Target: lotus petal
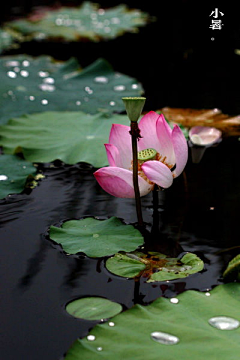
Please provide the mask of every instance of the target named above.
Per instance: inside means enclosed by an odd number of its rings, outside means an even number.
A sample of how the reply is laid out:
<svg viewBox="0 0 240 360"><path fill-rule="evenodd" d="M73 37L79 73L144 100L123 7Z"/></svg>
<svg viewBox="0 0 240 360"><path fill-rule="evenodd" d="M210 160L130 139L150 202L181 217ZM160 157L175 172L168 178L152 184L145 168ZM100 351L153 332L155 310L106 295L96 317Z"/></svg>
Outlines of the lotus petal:
<svg viewBox="0 0 240 360"><path fill-rule="evenodd" d="M133 184L133 175L132 171L117 167L104 167L98 170L94 174L95 178L103 189L110 194L117 197L124 198L134 198L135 196ZM141 177L139 175L138 180L139 184L140 196L143 196L149 193L153 189L153 185L151 185Z"/></svg>
<svg viewBox="0 0 240 360"><path fill-rule="evenodd" d="M196 127L191 128L189 132L189 136L191 141L194 145L205 146L207 146L212 145L220 140L222 136L222 132L219 130L213 127L194 126Z"/></svg>

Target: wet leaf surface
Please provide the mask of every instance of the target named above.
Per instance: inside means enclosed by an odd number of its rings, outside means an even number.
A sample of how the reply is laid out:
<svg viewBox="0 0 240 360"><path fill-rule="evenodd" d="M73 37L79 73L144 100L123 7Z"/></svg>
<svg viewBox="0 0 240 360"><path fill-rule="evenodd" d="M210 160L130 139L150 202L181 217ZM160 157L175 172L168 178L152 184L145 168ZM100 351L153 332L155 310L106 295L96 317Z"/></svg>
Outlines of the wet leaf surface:
<svg viewBox="0 0 240 360"><path fill-rule="evenodd" d="M22 192L25 187L28 178L31 174L31 179L36 173L36 168L30 163L16 156L12 155L0 155L0 200L10 194L14 194Z"/></svg>
<svg viewBox="0 0 240 360"><path fill-rule="evenodd" d="M183 278L200 271L204 269L204 264L202 260L194 254L190 253L185 254L181 259L175 258L170 258L163 254L157 253L151 253L146 254L139 252L132 252L134 253L122 254L117 254L113 257L108 259L106 262L106 266L109 271L119 276L127 277L129 278L141 276L147 279L147 282L164 281Z"/></svg>
<svg viewBox="0 0 240 360"><path fill-rule="evenodd" d="M31 14L28 19L16 20L5 24L9 27L17 31L34 39L59 39L69 41L79 41L83 40L96 41L113 39L127 32L137 32L139 27L144 26L149 19L149 16L139 10L129 10L126 5L121 5L111 8L105 10L101 9L99 5L88 2L84 2L80 7L62 7L58 9L42 8Z"/></svg>
<svg viewBox="0 0 240 360"><path fill-rule="evenodd" d="M80 66L77 60L73 58L63 63L57 62L51 57L43 56L34 58L26 55L18 55L14 56L2 57L0 60L0 75L1 79L0 88L0 124L6 123L7 120L25 114L47 111L83 111L87 113L95 114L100 110L111 113L114 112L120 112L124 110L124 106L121 100L122 96L139 96L142 92L142 87L135 79L115 72L107 61L99 59L81 71Z"/></svg>
<svg viewBox="0 0 240 360"><path fill-rule="evenodd" d="M66 311L71 315L77 318L88 320L96 320L107 319L116 315L122 311L122 307L120 304L116 303L104 298L98 297L84 297L86 298L81 298L68 303L66 307Z"/></svg>
<svg viewBox="0 0 240 360"><path fill-rule="evenodd" d="M127 116L114 114L110 115L101 112L94 115L90 115L80 111L78 112L45 112L37 114L25 115L19 118L10 120L7 125L0 126L0 143L3 147L5 153L13 154L17 151L21 151L27 160L33 162L50 162L57 159L61 160L67 164L74 164L80 162L84 162L89 163L96 167L104 166L108 164L104 143L108 143L108 139L112 123L120 123L126 125L130 125Z"/></svg>
<svg viewBox="0 0 240 360"><path fill-rule="evenodd" d="M236 256L235 256L229 263L223 274L223 276L224 280L228 281L232 281L236 280L240 281L240 254Z"/></svg>
<svg viewBox="0 0 240 360"><path fill-rule="evenodd" d="M93 218L89 218L78 220L71 220L64 223L61 228L50 226L49 238L62 245L64 252L71 254L75 254L82 252L91 257L102 257L114 254L119 251L130 251L134 250L139 246L143 244L143 238L140 232L131 225L124 225L120 220L115 217L111 217L110 219L101 221Z"/></svg>
<svg viewBox="0 0 240 360"><path fill-rule="evenodd" d="M95 359L102 358L106 360L123 358L128 360L135 359L140 360L146 356L150 360L155 360L161 356L165 360L179 359L190 360L211 359L213 355L220 360L234 359L240 350L239 340L240 328L236 327L229 331L228 326L239 322L240 286L237 282L218 286L208 294L192 291L187 291L177 297L178 303L165 298L160 298L147 306L136 305L131 309L124 312L111 319L114 326L110 327L108 323L95 326L87 337L76 341L66 355L65 360ZM210 324L214 320L215 328Z"/></svg>

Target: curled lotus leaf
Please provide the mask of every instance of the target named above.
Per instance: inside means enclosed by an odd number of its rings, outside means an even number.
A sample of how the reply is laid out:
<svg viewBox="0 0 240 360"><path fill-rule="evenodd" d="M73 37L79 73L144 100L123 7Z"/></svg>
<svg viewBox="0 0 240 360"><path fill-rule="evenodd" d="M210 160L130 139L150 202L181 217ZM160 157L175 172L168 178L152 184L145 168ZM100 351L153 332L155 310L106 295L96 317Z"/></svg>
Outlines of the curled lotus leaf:
<svg viewBox="0 0 240 360"><path fill-rule="evenodd" d="M146 278L148 283L158 281L163 281L172 280L185 277L203 270L204 264L202 260L193 253L186 253L181 259L175 258L170 258L163 254L157 253L150 253L146 254L139 252L132 252L134 253L116 254L106 261L106 266L109 271L119 276L130 278L142 276L142 277Z"/></svg>
<svg viewBox="0 0 240 360"><path fill-rule="evenodd" d="M224 280L229 281L233 281L235 280L240 281L240 254L236 256L235 256L229 263L223 274L223 276Z"/></svg>

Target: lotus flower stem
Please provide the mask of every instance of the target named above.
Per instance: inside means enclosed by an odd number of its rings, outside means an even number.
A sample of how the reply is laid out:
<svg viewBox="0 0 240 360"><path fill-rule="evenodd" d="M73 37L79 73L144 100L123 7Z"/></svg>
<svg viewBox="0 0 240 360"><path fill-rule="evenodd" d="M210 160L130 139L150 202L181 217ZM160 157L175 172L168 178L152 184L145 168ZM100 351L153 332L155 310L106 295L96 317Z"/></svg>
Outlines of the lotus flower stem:
<svg viewBox="0 0 240 360"><path fill-rule="evenodd" d="M138 156L137 139L139 138L140 134L140 133L137 122L131 121L131 127L132 145L133 165L133 180L135 196L136 211L137 213L138 223L140 227L143 227L143 221L141 203L139 187L138 180Z"/></svg>
<svg viewBox="0 0 240 360"><path fill-rule="evenodd" d="M131 122L131 128L130 132L132 139L132 148L133 170L133 181L135 197L136 209L139 227L143 227L143 222L141 204L139 187L138 178L138 151L137 142L140 137L141 139L140 130L138 124L138 120L142 112L143 107L145 103L146 98L142 97L126 97L122 99L126 109L127 114Z"/></svg>

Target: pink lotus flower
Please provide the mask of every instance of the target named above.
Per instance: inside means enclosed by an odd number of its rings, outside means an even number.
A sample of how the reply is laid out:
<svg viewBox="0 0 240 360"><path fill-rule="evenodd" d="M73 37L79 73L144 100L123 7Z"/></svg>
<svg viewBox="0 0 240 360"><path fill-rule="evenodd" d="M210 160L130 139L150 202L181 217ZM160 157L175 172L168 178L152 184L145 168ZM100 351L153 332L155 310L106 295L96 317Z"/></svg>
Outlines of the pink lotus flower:
<svg viewBox="0 0 240 360"><path fill-rule="evenodd" d="M181 174L186 164L188 156L188 149L186 140L178 125L171 129L163 116L151 111L142 117L139 123L142 138L138 140L138 175L140 196L146 195L153 189L155 184L163 188L167 188L171 186L174 178ZM110 166L101 168L94 173L95 178L104 190L114 196L124 198L135 198L134 194L132 166L132 153L130 127L118 124L113 124L110 133L109 144L105 144L108 160Z"/></svg>

